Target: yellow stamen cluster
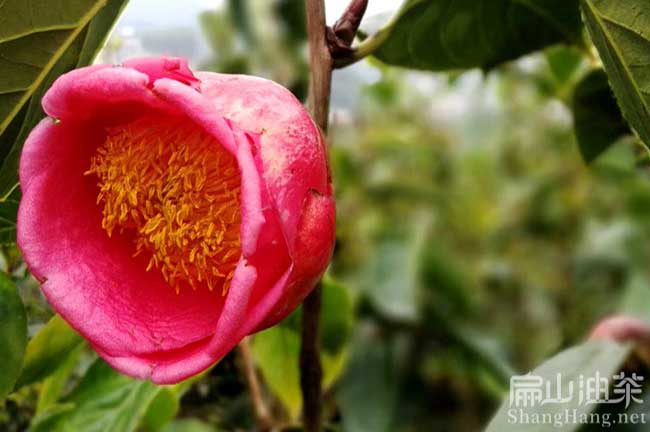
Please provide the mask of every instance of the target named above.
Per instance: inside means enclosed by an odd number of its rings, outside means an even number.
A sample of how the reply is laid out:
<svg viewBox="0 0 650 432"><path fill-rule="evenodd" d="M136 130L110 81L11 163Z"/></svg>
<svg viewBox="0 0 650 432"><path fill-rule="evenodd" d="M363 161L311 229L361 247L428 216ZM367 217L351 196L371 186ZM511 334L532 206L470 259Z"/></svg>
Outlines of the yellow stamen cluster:
<svg viewBox="0 0 650 432"><path fill-rule="evenodd" d="M110 129L103 145L99 147L86 174L97 176L99 189L97 203L103 206L102 226L110 236L116 231L133 236L135 244L135 256L145 252L150 255L147 271L155 267L160 270L164 278L178 292L184 282L193 288L205 284L210 290L219 287L226 293L240 255L240 177L235 159L217 141L191 122L167 118L143 118L127 125Z"/></svg>

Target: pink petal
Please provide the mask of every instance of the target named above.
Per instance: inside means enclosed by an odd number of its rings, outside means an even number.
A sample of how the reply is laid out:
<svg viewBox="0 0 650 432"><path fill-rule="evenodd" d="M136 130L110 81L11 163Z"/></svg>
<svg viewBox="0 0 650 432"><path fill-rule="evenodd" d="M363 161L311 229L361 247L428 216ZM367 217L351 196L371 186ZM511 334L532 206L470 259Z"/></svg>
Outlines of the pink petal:
<svg viewBox="0 0 650 432"><path fill-rule="evenodd" d="M79 69L73 71L58 78L43 98L42 102L45 112L52 117L62 120L68 120L77 122L90 121L105 125L127 122L131 119L153 109L174 114L175 110L173 106L166 104L154 95L147 85L149 79L147 75L132 69L102 65Z"/></svg>
<svg viewBox="0 0 650 432"><path fill-rule="evenodd" d="M257 132L257 160L270 196L281 218L283 231L295 266L293 274L277 304L273 306L270 316L256 328L260 329L276 323L287 315L301 302L323 273L331 257L335 236L335 210L326 159L326 149L320 132L300 103L288 90L270 81L255 77L199 72L198 76L202 83L201 92L211 100L218 112L243 129Z"/></svg>
<svg viewBox="0 0 650 432"><path fill-rule="evenodd" d="M236 334L221 338L201 341L179 350L150 356L113 357L102 352L100 348L94 347L102 357L115 368L122 371L128 371L131 376L142 379L149 378L157 384L173 384L203 371L214 364L216 360L220 359L237 345L239 341L253 330L253 321L242 324L237 330ZM270 309L271 305L276 303L289 276L291 269L287 269L284 275L277 281L263 301L259 303L249 312L256 316L264 316ZM230 329L236 329L231 324Z"/></svg>
<svg viewBox="0 0 650 432"><path fill-rule="evenodd" d="M287 240L291 249L295 240L301 209L309 190L313 189L324 195L331 195L324 143L318 129L298 100L286 89L271 81L248 76L219 74L200 71L197 75L201 81L201 91L216 107L218 112L241 128L259 135L259 149L264 177L268 185L270 194L280 212Z"/></svg>
<svg viewBox="0 0 650 432"><path fill-rule="evenodd" d="M20 176L25 188L18 215L18 242L30 269L43 283L42 289L52 306L82 335L111 355L125 355L178 348L212 335L224 301L220 294L201 289L177 295L156 271L146 272L146 258L132 258L133 246L129 239L119 236L109 238L101 227L100 209L95 203L97 192L94 179L83 174L88 168L90 158L97 144L103 141L103 135L94 128L67 122L54 123L48 119L42 121L26 142L20 166Z"/></svg>
<svg viewBox="0 0 650 432"><path fill-rule="evenodd" d="M156 80L163 78L169 78L182 83L198 90L200 81L196 78L188 66L187 60L183 58L161 57L146 57L127 60L122 64L127 68L131 68L144 73L149 77L148 86L152 87Z"/></svg>
<svg viewBox="0 0 650 432"><path fill-rule="evenodd" d="M609 340L621 343L629 342L646 343L650 342L650 323L636 318L621 315L617 316L612 316L604 319L597 324L592 331L589 339L596 340Z"/></svg>

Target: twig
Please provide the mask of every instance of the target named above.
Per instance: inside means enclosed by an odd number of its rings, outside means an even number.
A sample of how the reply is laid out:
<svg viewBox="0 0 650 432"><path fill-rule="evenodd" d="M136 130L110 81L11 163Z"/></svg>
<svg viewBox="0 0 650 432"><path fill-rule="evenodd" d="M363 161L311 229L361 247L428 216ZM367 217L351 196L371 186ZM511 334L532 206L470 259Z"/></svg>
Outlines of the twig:
<svg viewBox="0 0 650 432"><path fill-rule="evenodd" d="M335 61L353 55L354 51L351 47L360 25L368 5L368 0L352 0L342 15L332 28L327 28L327 36L330 52Z"/></svg>
<svg viewBox="0 0 650 432"><path fill-rule="evenodd" d="M301 377L301 386L303 398L303 423L305 432L321 432L322 410L322 391L321 387L322 375L322 368L320 360L320 323L321 301L321 287L319 283L306 299L303 304L300 363Z"/></svg>
<svg viewBox="0 0 650 432"><path fill-rule="evenodd" d="M390 34L391 28L386 27L366 39L356 47L351 49L349 54L335 59L333 64L333 68L338 69L344 68L358 62L371 55L383 44Z"/></svg>
<svg viewBox="0 0 650 432"><path fill-rule="evenodd" d="M367 8L368 4L368 0L352 0L342 15L332 28L337 37L349 46L352 44Z"/></svg>
<svg viewBox="0 0 650 432"><path fill-rule="evenodd" d="M376 33L366 39L355 47L352 44L357 33L368 5L368 0L352 0L341 17L332 28L328 28L327 36L330 51L333 58L333 69L340 69L355 63L374 53L385 41L389 35L395 22L397 15L383 28Z"/></svg>
<svg viewBox="0 0 650 432"><path fill-rule="evenodd" d="M322 392L321 388L322 368L320 361L320 333L321 291L320 282L307 297L303 304L300 361L300 367L301 375L300 379L303 398L303 420L305 432L320 432L322 417ZM327 32L324 0L306 0L306 11L310 64L309 106L313 119L325 135L328 127L332 68L332 59L327 41Z"/></svg>
<svg viewBox="0 0 650 432"><path fill-rule="evenodd" d="M249 338L244 338L239 345L239 352L243 371L249 391L252 405L259 432L266 432L271 430L272 421L267 407L262 395L261 389L250 348Z"/></svg>

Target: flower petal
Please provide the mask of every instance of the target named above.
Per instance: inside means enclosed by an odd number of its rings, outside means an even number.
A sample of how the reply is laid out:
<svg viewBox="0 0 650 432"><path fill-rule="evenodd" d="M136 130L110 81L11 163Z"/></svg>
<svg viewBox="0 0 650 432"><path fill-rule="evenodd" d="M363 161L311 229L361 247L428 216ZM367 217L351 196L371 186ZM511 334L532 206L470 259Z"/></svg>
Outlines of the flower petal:
<svg viewBox="0 0 650 432"><path fill-rule="evenodd" d="M131 68L146 74L149 78L148 86L152 87L156 80L163 78L169 78L187 85L195 89L199 88L200 81L194 75L188 66L187 60L183 58L173 57L145 57L127 60L123 63L124 67Z"/></svg>
<svg viewBox="0 0 650 432"><path fill-rule="evenodd" d="M255 77L198 72L202 94L210 99L219 113L241 128L255 133L255 149L257 164L271 200L280 217L282 228L294 265L294 272L277 304L271 308L270 315L256 330L262 329L279 321L295 308L312 288L324 271L331 257L335 238L335 210L326 158L326 151L321 134L298 100L286 89L270 81Z"/></svg>
<svg viewBox="0 0 650 432"><path fill-rule="evenodd" d="M258 149L263 170L263 176L268 186L270 195L279 210L289 247L293 249L303 204L309 190L315 190L324 195L331 195L324 142L318 129L300 102L286 89L271 81L254 77L239 75L227 75L200 71L197 75L201 81L201 91L212 103L220 114L230 120L244 130L258 134L260 142Z"/></svg>
<svg viewBox="0 0 650 432"><path fill-rule="evenodd" d="M173 384L203 371L213 365L237 345L239 341L254 329L256 320L249 320L245 322L239 322L239 328L224 321L223 325L237 332L226 337L217 337L221 333L222 327L218 328L213 339L203 340L179 350L155 353L149 356L115 357L103 352L99 348L94 347L105 360L115 368L124 372L136 378L150 379L157 384ZM291 272L290 267L272 287L267 297L261 302L256 304L253 309L248 311L247 316L263 317L278 300L278 296L282 295L283 288L286 284Z"/></svg>
<svg viewBox="0 0 650 432"><path fill-rule="evenodd" d="M30 270L43 282L42 289L51 305L81 334L109 354L122 356L159 350L175 349L210 336L214 331L224 300L220 294L198 289L177 295L156 271L146 272L147 260L143 257L132 258L134 250L130 239L120 236L108 237L101 226L101 212L96 203L97 191L94 178L84 175L97 144L103 140L102 132L88 125L64 122L55 123L46 118L27 139L21 161L20 178L26 187L19 210L17 235L19 244Z"/></svg>
<svg viewBox="0 0 650 432"><path fill-rule="evenodd" d="M75 70L59 77L43 97L42 104L45 111L49 116L62 120L79 121L94 121L105 125L119 123L140 115L144 112L152 109L175 114L173 106L168 105L155 96L151 90L147 87L149 78L146 74L130 68L99 65Z"/></svg>

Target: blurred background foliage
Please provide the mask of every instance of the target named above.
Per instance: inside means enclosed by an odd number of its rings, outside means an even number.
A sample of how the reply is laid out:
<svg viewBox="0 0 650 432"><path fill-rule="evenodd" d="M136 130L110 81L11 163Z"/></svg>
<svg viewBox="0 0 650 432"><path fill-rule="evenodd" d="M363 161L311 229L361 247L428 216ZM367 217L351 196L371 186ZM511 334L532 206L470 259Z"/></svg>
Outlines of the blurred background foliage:
<svg viewBox="0 0 650 432"><path fill-rule="evenodd" d="M507 390L510 374L525 372L562 349L580 342L598 320L620 309L642 308L650 275L650 174L647 154L635 140L625 135L587 167L574 137L571 106L576 85L591 71L594 58L572 48L556 47L489 70L443 75L390 68L374 60L335 73L330 138L330 155L338 205L338 241L332 266L324 283L323 348L326 394L325 414L332 431L476 431L485 426ZM160 387L119 376L100 359L50 311L14 246L4 246L4 270L14 278L26 306L30 337L25 364L17 388L0 411L0 430L190 431L249 430L255 425L237 351L199 377L176 386ZM304 101L308 77L302 0L232 0L202 11L195 22L206 48L191 51L191 61L198 69L260 75L282 83ZM251 338L252 351L263 381L263 395L279 428L299 426L300 402L298 366L299 310L281 324ZM139 3L133 0L98 61L117 62L140 53L188 55L185 33L173 28L148 31L146 26L128 27L130 9Z"/></svg>

